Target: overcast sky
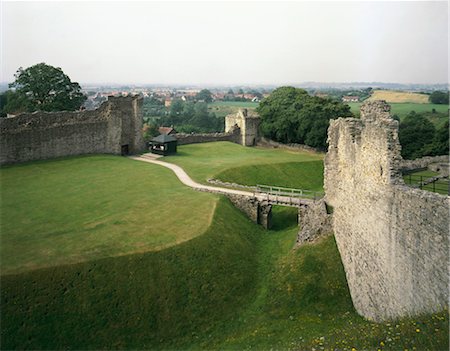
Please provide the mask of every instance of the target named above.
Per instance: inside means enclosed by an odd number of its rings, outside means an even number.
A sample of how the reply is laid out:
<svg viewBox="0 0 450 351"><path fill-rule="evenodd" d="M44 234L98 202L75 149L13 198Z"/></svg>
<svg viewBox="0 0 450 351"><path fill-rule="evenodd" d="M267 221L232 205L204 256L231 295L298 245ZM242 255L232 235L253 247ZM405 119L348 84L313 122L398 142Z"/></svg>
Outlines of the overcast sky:
<svg viewBox="0 0 450 351"><path fill-rule="evenodd" d="M446 1L393 2L230 2L127 2L2 2L2 81L12 81L14 72L21 66L25 68L40 62L60 67L75 81L83 83L211 84L284 84L310 81L323 82L343 82L366 81L409 83L448 83L448 6Z"/></svg>

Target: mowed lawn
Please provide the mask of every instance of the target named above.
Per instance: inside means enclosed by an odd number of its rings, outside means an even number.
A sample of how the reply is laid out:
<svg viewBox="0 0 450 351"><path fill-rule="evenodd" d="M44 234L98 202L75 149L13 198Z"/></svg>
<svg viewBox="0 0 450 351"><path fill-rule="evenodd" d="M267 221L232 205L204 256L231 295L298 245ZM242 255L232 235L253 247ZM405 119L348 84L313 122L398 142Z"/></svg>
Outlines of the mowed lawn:
<svg viewBox="0 0 450 351"><path fill-rule="evenodd" d="M258 147L246 147L229 142L213 142L208 143L184 145L179 146L177 155L163 157L164 161L174 163L184 168L187 173L198 182L205 183L208 179L215 178L225 181L235 182L243 184L252 185L259 183L270 185L284 186L315 190L319 190L323 182L323 154L306 151L293 151L281 149L273 149Z"/></svg>
<svg viewBox="0 0 450 351"><path fill-rule="evenodd" d="M233 183L252 186L258 185L268 185L285 187L290 188L300 188L304 190L319 191L323 191L323 174L324 168L322 160L318 161L292 162L244 166L228 169L216 175L216 179Z"/></svg>
<svg viewBox="0 0 450 351"><path fill-rule="evenodd" d="M105 257L160 249L183 242L203 233L209 226L218 196L197 192L182 185L171 171L162 167L115 156L90 156L38 162L6 167L0 170L1 182L1 274L13 273L43 267L67 264Z"/></svg>

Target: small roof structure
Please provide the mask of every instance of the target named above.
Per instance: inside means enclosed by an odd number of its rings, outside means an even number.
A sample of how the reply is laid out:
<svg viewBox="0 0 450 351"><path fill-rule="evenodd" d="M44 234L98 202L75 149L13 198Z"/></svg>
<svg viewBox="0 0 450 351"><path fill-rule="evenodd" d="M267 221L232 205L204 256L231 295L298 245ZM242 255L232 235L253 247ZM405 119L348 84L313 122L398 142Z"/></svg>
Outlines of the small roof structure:
<svg viewBox="0 0 450 351"><path fill-rule="evenodd" d="M171 134L175 133L175 129L172 127L159 127L158 130L160 134Z"/></svg>
<svg viewBox="0 0 450 351"><path fill-rule="evenodd" d="M151 141L155 143L165 143L174 141L178 140L176 138L170 135L166 134L160 134L160 135L152 139Z"/></svg>

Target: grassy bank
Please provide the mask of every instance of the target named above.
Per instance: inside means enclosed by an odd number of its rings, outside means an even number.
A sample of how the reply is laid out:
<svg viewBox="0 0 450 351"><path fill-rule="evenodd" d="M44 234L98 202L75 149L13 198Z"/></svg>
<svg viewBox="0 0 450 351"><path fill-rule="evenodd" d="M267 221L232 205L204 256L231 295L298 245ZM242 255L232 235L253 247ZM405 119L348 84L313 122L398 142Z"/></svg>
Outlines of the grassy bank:
<svg viewBox="0 0 450 351"><path fill-rule="evenodd" d="M338 250L332 236L293 250L297 232L295 208L274 208L274 230L266 231L251 223L224 198L219 203L210 228L205 234L185 243L160 251L104 259L66 266L53 267L16 275L2 276L2 345L4 349L104 349L248 350L308 350L314 349L365 350L448 350L448 321L447 312L383 323L370 322L357 315L353 308Z"/></svg>
<svg viewBox="0 0 450 351"><path fill-rule="evenodd" d="M264 183L277 182L270 185L287 186L288 171L297 171L302 168L304 164L306 174L310 171L317 172L323 159L323 154L304 151L294 151L279 149L272 149L256 147L245 147L229 142L214 142L210 143L184 145L179 147L179 151L177 155L165 157L165 161L177 164L184 168L189 175L198 182L205 183L207 179L220 177L221 180L249 183L260 181ZM290 175L290 184L295 187L308 189L308 182L304 183L303 178ZM251 171L253 175L244 174L254 166L258 166ZM317 176L320 180L321 174L314 173L313 177ZM308 163L310 161L318 161L315 165Z"/></svg>
<svg viewBox="0 0 450 351"><path fill-rule="evenodd" d="M276 163L263 165L245 166L228 169L217 174L215 178L224 181L237 183L247 185L266 184L285 187L296 188L300 188L308 190L319 191L323 190L323 161L307 161L301 162Z"/></svg>
<svg viewBox="0 0 450 351"><path fill-rule="evenodd" d="M0 169L2 202L1 207L0 248L2 273L8 273L55 265L74 263L98 258L159 249L188 240L204 232L208 227L213 214L217 197L211 194L196 192L182 185L171 171L162 167L113 156L91 156L30 163Z"/></svg>
<svg viewBox="0 0 450 351"><path fill-rule="evenodd" d="M90 256L78 263L68 261L42 268L1 274L1 304L2 308L1 349L122 349L185 350L268 350L272 349L287 350L335 349L342 350L443 350L448 349L448 312L383 323L372 323L357 315L353 308L339 254L333 236L293 250L298 230L296 209L274 207L274 229L266 231L251 222L225 198L194 192L169 179L165 186L151 186L153 199L161 203L167 194L205 195L204 202L215 208L210 224L202 235L197 235L176 245L151 251L135 251L126 255ZM57 174L75 173L80 178L83 174L107 169L115 177L107 179L109 193L120 192L121 187L111 180L123 177L144 181L148 178L170 177L171 173L157 173L156 166L108 156L99 156L55 161L12 167L4 171L44 165L44 175L55 173L50 179L58 180ZM170 220L164 222L166 232L179 230L188 216L198 219L193 202L188 211L179 215L173 205L169 205L167 215ZM231 144L230 152L242 151L244 160L256 154L245 154L250 149ZM10 249L20 252L20 246L33 238L32 226L27 236ZM97 209L81 205L76 216L84 216ZM262 159L291 158L290 153L278 152ZM226 154L223 150L225 162L211 161L216 170L228 166ZM43 199L57 187L50 186L39 190ZM99 242L120 244L120 240L99 236ZM159 212L152 212L152 222L163 220ZM42 212L43 218L52 221L53 212ZM71 187L61 187L69 197ZM93 192L102 185L94 181ZM56 246L50 238L46 243L51 247ZM148 216L150 209L146 208L141 215ZM91 232L101 234L101 226ZM237 177L246 171L232 172ZM70 167L70 162L76 162L76 167ZM81 244L84 235L77 239ZM139 192L131 187L137 197ZM2 252L3 257L12 253ZM38 241L46 238L41 234ZM275 169L279 163L273 162Z"/></svg>
<svg viewBox="0 0 450 351"><path fill-rule="evenodd" d="M226 200L222 199L218 204L211 226L205 234L182 244L164 250L97 260L71 265L62 265L19 274L2 276L1 302L2 306L2 349L107 349L130 348L138 349L167 348L178 339L191 339L196 333L207 333L219 321L225 320L249 302L255 291L257 263L253 244L264 234L262 229L252 223Z"/></svg>

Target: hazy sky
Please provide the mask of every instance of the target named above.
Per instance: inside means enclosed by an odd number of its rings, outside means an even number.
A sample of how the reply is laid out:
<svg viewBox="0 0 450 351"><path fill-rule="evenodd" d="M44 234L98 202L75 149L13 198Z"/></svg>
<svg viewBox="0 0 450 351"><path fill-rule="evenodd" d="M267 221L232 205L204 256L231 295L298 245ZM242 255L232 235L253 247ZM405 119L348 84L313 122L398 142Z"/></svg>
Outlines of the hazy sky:
<svg viewBox="0 0 450 351"><path fill-rule="evenodd" d="M2 81L12 81L14 72L21 66L26 67L41 62L60 67L75 81L86 83L213 84L281 84L311 81L326 82L376 81L406 83L448 83L448 6L446 1L407 2L403 1L381 2L246 2L240 1L212 2L2 2Z"/></svg>

